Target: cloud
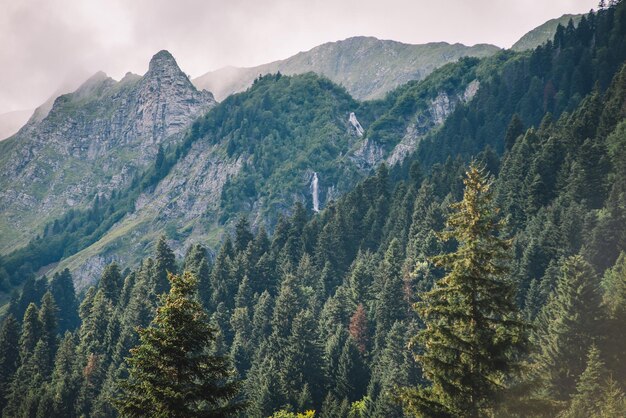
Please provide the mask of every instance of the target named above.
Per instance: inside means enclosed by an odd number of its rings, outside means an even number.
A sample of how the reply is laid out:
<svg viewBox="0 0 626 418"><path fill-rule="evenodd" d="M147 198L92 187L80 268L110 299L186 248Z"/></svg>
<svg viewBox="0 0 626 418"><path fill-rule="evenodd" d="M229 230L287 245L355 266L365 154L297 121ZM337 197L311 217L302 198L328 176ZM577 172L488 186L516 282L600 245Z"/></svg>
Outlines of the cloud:
<svg viewBox="0 0 626 418"><path fill-rule="evenodd" d="M0 0L0 113L13 110L35 108L61 87L70 88L100 69L117 79L128 71L143 74L146 70L150 57L160 49L170 49L183 70L194 76L227 65L250 66L284 58L322 43L359 35L366 35L412 43L436 41L460 42L465 44L488 43L508 47L527 31L549 19L563 14L584 12L595 6L597 0L529 0L522 2L515 0L375 0L121 0Z"/></svg>

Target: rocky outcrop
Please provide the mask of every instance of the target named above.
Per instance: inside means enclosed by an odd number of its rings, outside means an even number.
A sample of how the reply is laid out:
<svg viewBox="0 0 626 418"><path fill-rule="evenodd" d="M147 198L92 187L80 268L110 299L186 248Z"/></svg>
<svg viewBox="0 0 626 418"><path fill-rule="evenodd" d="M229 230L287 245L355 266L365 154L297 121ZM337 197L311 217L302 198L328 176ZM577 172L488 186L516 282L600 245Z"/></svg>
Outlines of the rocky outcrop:
<svg viewBox="0 0 626 418"><path fill-rule="evenodd" d="M454 110L458 104L470 101L476 94L480 85L479 80L474 80L466 86L465 90L455 95L450 95L445 92L440 92L430 103L430 105L426 111L417 113L412 121L407 127L404 135L402 139L394 148L392 152L386 160L389 165L393 165L401 161L417 149L420 140L429 132L441 125Z"/></svg>
<svg viewBox="0 0 626 418"><path fill-rule="evenodd" d="M85 207L95 194L107 194L128 184L133 175L153 161L159 145L167 146L180 140L182 131L196 118L216 104L210 92L197 90L181 70L169 52L161 51L152 58L148 71L143 77L128 73L119 83L101 72L94 75L72 93L58 97L47 114L34 117L14 136L3 142L3 152L0 157L0 252L5 252L25 242L40 231L45 222L65 212L69 207Z"/></svg>
<svg viewBox="0 0 626 418"><path fill-rule="evenodd" d="M351 112L349 116L349 122L351 125L354 131L357 136L362 137L364 133L364 130L357 118L354 112Z"/></svg>
<svg viewBox="0 0 626 418"><path fill-rule="evenodd" d="M163 231L171 231L169 235L175 238L170 242L178 257L183 257L186 249L192 244L198 242L205 244L216 230L206 216L208 212L215 211L219 208L221 192L226 181L240 171L243 163L242 158L234 159L224 158L222 153L217 151L217 146L212 146L201 140L193 146L188 155L179 162L153 192L142 194L137 200L134 212L128 215L96 243L57 265L57 271L66 267L71 269L79 290L92 283L99 277L105 264L115 261L123 265L135 265L144 257L149 255L152 249L147 243L155 242Z"/></svg>

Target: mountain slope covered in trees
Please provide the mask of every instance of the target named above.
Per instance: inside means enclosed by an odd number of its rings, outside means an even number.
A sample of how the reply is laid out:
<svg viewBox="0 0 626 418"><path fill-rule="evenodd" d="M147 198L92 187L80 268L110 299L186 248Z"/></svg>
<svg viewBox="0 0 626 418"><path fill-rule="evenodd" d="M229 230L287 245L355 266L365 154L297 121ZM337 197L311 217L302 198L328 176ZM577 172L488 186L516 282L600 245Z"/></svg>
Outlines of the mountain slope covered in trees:
<svg viewBox="0 0 626 418"><path fill-rule="evenodd" d="M0 335L0 401L4 416L118 416L116 406L135 392L128 385L143 381L152 390L168 390L166 401L195 388L194 384L174 388L149 366L156 360L145 354L179 340L168 354L197 353L197 342L211 346L196 363L196 356L178 359L176 370L193 370L195 364L213 364L219 370L223 357L231 359L231 373L216 373L208 383L241 388L234 399L229 391L215 403L193 404L202 408L246 405L241 417L291 417L314 409L318 417L487 416L520 417L622 417L626 411L626 343L622 330L626 315L626 43L626 4L622 2L584 17L576 28L559 28L553 41L526 53L505 52L484 60L464 60L439 72L444 82L458 70L464 87L477 78L481 84L471 100L455 107L438 129L427 131L403 161L390 167L383 163L317 214L297 200L286 215L279 216L270 236L264 227L250 228L249 209L244 208L213 258L201 243L190 246L183 257L176 257L170 246L176 240L164 237L146 243L154 256L124 270L112 263L78 303L69 270L41 280L26 274L22 294L12 299ZM442 84L416 83L400 88L390 101L359 104L327 80L309 76L350 105L356 104L368 131L361 141L391 154L428 101L410 100L421 92L438 98ZM235 97L220 112L243 115L236 131L225 129L229 118L219 119L219 106L190 130L207 134L196 138L222 138L223 153L239 156L246 145L262 151L262 144L239 141L246 114ZM180 333L163 334L159 331L180 314L198 311L200 303L208 315L210 327L188 320L187 326L201 328L202 342L186 341ZM256 88L296 87L308 78L270 77L257 81ZM182 147L165 154L161 167L173 168L177 158L195 146L191 135ZM272 177L257 171L252 177L253 185ZM161 407L156 402L145 407L153 412ZM166 177L152 172L157 185Z"/></svg>

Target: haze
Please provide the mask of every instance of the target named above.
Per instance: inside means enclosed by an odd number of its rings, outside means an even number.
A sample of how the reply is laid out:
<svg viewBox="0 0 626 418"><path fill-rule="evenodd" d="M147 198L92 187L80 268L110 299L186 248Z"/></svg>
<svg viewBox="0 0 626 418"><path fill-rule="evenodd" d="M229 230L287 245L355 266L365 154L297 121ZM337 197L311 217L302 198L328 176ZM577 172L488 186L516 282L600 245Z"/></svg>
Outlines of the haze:
<svg viewBox="0 0 626 418"><path fill-rule="evenodd" d="M366 35L416 44L436 41L459 42L464 44L489 43L508 48L526 32L549 19L568 13L584 13L597 6L597 0L446 0L345 0L248 0L131 0L0 0L0 113L35 108L57 91L71 89L100 69L118 80L128 71L142 75L147 69L149 59L158 50L167 49L174 55L182 69L194 77L226 65L252 66L284 58L322 43L359 35Z"/></svg>

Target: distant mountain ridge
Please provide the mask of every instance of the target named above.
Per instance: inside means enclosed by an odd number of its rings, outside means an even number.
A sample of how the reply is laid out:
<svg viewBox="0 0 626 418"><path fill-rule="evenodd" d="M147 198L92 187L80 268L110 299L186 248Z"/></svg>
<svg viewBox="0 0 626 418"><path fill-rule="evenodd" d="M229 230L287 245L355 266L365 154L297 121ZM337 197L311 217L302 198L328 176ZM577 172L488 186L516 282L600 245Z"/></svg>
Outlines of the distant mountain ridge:
<svg viewBox="0 0 626 418"><path fill-rule="evenodd" d="M528 32L517 41L511 48L513 51L521 51L535 48L540 45L548 41L553 39L558 25L567 26L571 19L576 26L584 14L563 14L561 17L549 20L539 26Z"/></svg>
<svg viewBox="0 0 626 418"><path fill-rule="evenodd" d="M484 57L495 54L500 48L487 44L480 44L469 47L458 43L454 44L440 42L415 45L369 37L360 36L320 45L308 51L299 53L286 59L248 68L228 67L209 72L192 80L197 88L210 90L220 102L230 94L246 90L259 75L281 72L286 75L291 75L312 72L326 76L332 81L345 87L350 94L358 100L381 99L387 92L411 80L421 80L437 68L465 56Z"/></svg>
<svg viewBox="0 0 626 418"><path fill-rule="evenodd" d="M0 114L0 140L5 139L14 134L23 126L32 114L34 112L31 110L20 110L16 111L8 112Z"/></svg>

